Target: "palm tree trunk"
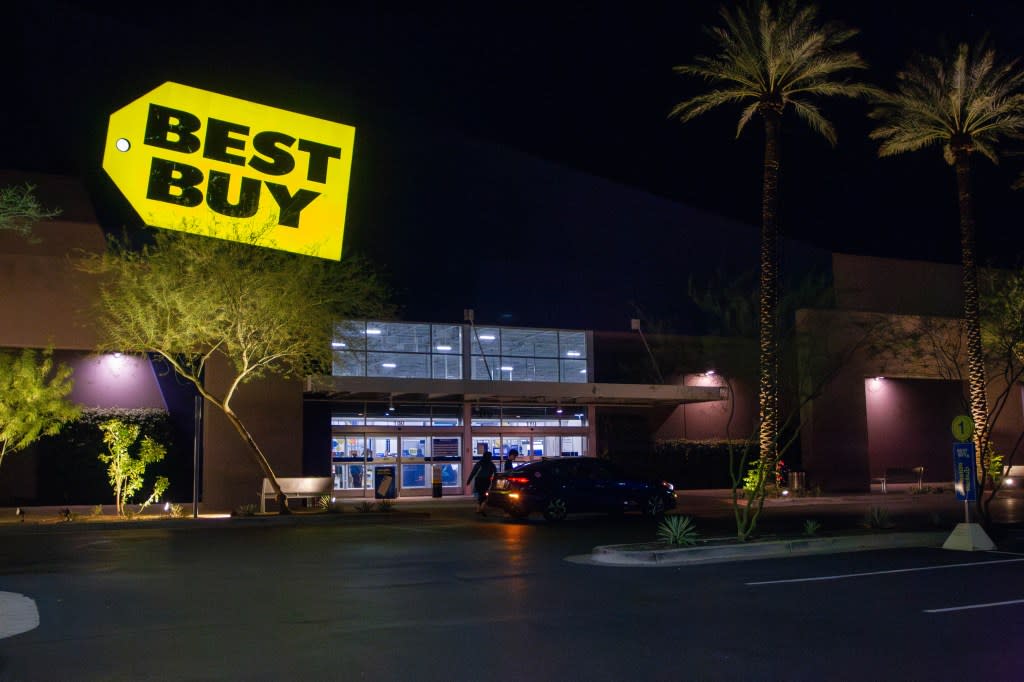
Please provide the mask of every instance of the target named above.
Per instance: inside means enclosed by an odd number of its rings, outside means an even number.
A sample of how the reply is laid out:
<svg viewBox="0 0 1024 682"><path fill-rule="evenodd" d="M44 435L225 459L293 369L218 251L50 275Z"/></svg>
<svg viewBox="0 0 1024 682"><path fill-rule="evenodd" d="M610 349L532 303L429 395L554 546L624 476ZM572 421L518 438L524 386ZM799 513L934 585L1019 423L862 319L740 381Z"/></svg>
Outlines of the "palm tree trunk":
<svg viewBox="0 0 1024 682"><path fill-rule="evenodd" d="M763 167L762 222L760 253L759 336L759 450L762 461L775 462L777 452L778 406L778 390L777 386L778 362L776 321L778 297L778 229L777 225L781 114L772 108L766 107L761 110L765 126L765 146Z"/></svg>
<svg viewBox="0 0 1024 682"><path fill-rule="evenodd" d="M978 479L983 483L985 479L985 457L989 436L985 365L981 334L977 265L975 257L975 223L973 214L969 152L964 149L955 150L955 166L959 204L962 265L962 281L964 308L963 314L966 330L970 409L975 428L974 436ZM979 512L983 511L981 504L983 495L978 494L976 505Z"/></svg>

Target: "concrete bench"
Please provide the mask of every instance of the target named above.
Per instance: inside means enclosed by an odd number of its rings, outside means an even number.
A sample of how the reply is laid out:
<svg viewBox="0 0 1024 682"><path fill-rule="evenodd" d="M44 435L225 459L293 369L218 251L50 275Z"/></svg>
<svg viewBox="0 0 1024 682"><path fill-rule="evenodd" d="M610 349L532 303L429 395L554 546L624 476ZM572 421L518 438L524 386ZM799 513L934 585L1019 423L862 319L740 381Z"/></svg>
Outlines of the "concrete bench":
<svg viewBox="0 0 1024 682"><path fill-rule="evenodd" d="M277 480L286 499L299 499L312 500L318 499L325 494L331 494L333 487L333 479L329 477L278 477ZM261 512L266 512L266 500L276 500L276 494L269 478L263 478L262 487L260 495L260 504Z"/></svg>
<svg viewBox="0 0 1024 682"><path fill-rule="evenodd" d="M887 483L916 483L919 490L923 488L923 478L925 467L921 466L906 468L887 468L882 475L872 477L871 483L880 483L882 493L887 493Z"/></svg>

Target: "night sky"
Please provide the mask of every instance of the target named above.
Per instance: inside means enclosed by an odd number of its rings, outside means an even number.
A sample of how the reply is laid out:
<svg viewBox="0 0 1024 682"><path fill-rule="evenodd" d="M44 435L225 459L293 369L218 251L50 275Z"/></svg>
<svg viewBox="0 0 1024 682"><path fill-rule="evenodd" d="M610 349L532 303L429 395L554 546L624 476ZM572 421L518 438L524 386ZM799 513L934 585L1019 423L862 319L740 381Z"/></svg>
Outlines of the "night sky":
<svg viewBox="0 0 1024 682"><path fill-rule="evenodd" d="M299 1L284 3L239 2L111 3L26 3L6 19L10 40L1 41L8 91L2 115L3 168L77 175L87 184L104 227L115 230L138 221L99 168L107 115L167 79L357 126L346 248L369 254L384 269L408 318L460 321L463 307L483 309L493 322L623 328L639 309L669 321L686 277L664 278L652 271L709 272L740 242L756 240L759 219L761 132L756 120L738 141L733 138L738 109L721 109L685 126L665 118L673 104L699 91L701 83L676 76L670 68L714 49L700 26L716 23L718 2L419 3L409 10L374 2L314 3ZM876 160L864 103L839 101L822 104L840 134L834 150L790 115L784 128L781 226L785 236L824 250L958 262L954 177L937 148L898 158ZM937 52L942 46L987 35L1001 55L1024 55L1024 10L1009 2L862 1L824 3L822 14L863 30L851 43L872 66L864 77L886 87L911 51ZM1024 194L1007 188L1024 163L1011 155L998 168L979 160L976 177L979 252L983 261L1012 266L1024 249L1019 223ZM691 226L702 225L726 244L718 249ZM690 265L695 253L707 254L701 265ZM757 244L743 244L744 260Z"/></svg>

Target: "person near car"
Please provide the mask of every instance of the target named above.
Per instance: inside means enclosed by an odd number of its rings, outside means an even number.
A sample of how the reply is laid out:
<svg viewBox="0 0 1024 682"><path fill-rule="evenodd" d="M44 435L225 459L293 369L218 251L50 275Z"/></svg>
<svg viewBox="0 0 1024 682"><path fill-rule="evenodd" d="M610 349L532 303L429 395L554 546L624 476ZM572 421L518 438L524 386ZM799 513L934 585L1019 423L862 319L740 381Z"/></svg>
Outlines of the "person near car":
<svg viewBox="0 0 1024 682"><path fill-rule="evenodd" d="M492 456L485 446L481 446L482 452L481 459L475 463L467 480L466 485L472 484L477 503L477 513L481 515L486 515L485 510L485 505L489 488L492 480L496 472L496 468L492 460Z"/></svg>
<svg viewBox="0 0 1024 682"><path fill-rule="evenodd" d="M518 452L516 448L511 448L508 453L507 458L504 464L504 471L507 472L512 471L515 465L515 462L518 456Z"/></svg>

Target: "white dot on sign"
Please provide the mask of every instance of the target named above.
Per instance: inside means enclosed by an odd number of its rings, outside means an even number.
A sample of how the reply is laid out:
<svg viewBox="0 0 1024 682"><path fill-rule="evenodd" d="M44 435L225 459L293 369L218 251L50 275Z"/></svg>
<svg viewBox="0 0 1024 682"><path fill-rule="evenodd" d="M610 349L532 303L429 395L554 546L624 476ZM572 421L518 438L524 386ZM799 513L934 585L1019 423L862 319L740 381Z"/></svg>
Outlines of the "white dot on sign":
<svg viewBox="0 0 1024 682"><path fill-rule="evenodd" d="M120 138L116 140L115 145L118 150L122 152L127 152L131 147L130 141L125 138Z"/></svg>

